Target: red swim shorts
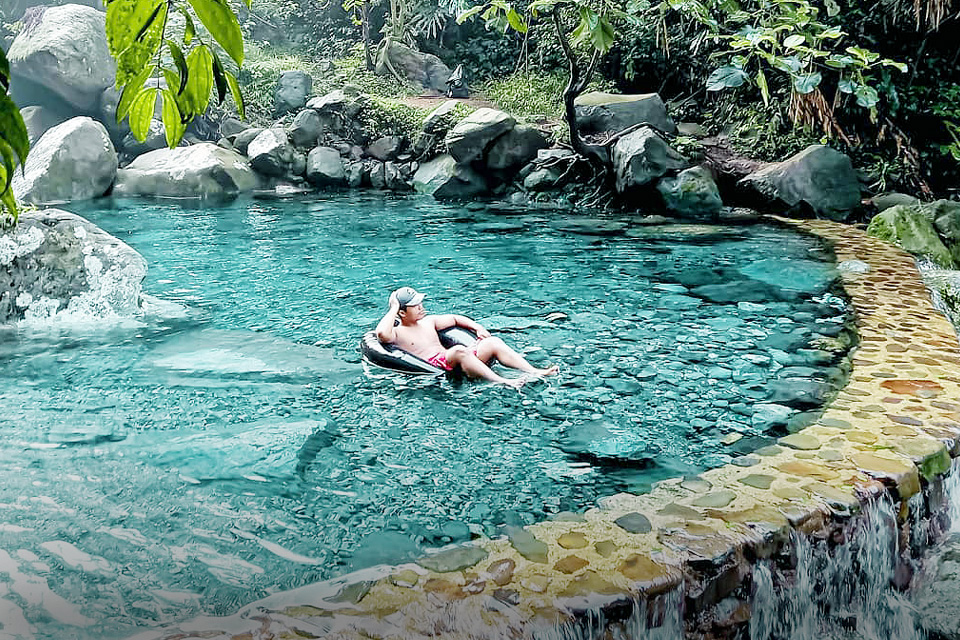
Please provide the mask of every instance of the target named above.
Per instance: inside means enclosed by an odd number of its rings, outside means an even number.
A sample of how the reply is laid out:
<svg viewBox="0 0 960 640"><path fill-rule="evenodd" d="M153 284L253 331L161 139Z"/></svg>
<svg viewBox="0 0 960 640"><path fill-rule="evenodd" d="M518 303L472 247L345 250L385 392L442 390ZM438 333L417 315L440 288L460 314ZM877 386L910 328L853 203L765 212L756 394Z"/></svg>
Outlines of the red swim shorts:
<svg viewBox="0 0 960 640"><path fill-rule="evenodd" d="M426 360L432 365L445 370L446 371L450 371L454 368L447 362L445 352L439 352Z"/></svg>

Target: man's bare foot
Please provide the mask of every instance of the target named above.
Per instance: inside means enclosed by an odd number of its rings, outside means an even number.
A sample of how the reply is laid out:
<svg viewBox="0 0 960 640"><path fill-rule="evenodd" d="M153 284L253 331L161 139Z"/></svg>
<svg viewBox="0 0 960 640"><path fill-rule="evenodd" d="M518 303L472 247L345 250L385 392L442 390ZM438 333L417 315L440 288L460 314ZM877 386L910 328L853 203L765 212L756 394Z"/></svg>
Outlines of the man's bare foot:
<svg viewBox="0 0 960 640"><path fill-rule="evenodd" d="M549 367L541 369L537 369L534 375L541 376L547 376L556 375L559 371L559 367L556 365L554 365Z"/></svg>
<svg viewBox="0 0 960 640"><path fill-rule="evenodd" d="M528 381L528 378L525 376L521 376L516 378L510 378L504 379L503 384L519 391Z"/></svg>

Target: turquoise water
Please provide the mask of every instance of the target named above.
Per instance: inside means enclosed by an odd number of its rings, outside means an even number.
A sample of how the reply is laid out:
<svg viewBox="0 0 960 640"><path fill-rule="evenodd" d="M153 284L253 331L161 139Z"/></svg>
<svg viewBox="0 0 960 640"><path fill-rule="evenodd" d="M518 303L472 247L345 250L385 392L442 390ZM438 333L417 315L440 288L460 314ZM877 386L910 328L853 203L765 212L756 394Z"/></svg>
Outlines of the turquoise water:
<svg viewBox="0 0 960 640"><path fill-rule="evenodd" d="M132 200L72 208L142 253L150 265L144 291L152 297L142 318L20 328L0 333L3 482L0 497L0 638L111 638L202 614L222 615L265 595L376 564L408 561L427 549L594 505L597 498L620 491L646 491L655 480L733 461L785 430L768 419L812 407L796 389L826 393L843 375L834 358L808 347L815 336L835 336L845 318L844 303L830 291L835 274L816 241L774 227L640 226L630 219L570 220L553 211L449 206L430 200L340 196L293 201L240 201L218 209ZM357 352L358 338L384 314L388 292L403 284L426 291L428 311L461 313L478 319L536 364L559 363L559 377L513 389L365 370ZM734 433L744 437L732 446L720 442Z"/></svg>

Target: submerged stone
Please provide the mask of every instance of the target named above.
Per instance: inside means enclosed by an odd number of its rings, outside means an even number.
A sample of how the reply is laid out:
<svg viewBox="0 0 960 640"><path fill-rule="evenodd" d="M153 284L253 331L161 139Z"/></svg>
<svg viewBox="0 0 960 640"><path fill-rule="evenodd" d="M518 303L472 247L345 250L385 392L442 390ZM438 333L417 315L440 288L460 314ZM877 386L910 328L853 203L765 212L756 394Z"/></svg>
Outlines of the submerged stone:
<svg viewBox="0 0 960 640"><path fill-rule="evenodd" d="M567 532L558 537L557 542L560 546L566 549L577 549L585 547L587 544L586 536L582 533L578 532Z"/></svg>
<svg viewBox="0 0 960 640"><path fill-rule="evenodd" d="M652 529L650 521L644 515L637 512L631 512L616 519L614 522L623 529L631 533L638 534L649 533Z"/></svg>
<svg viewBox="0 0 960 640"><path fill-rule="evenodd" d="M419 565L429 570L439 573L445 573L460 570L471 567L484 560L489 556L488 552L478 547L461 547L441 552L421 559L417 561Z"/></svg>
<svg viewBox="0 0 960 640"><path fill-rule="evenodd" d="M548 559L548 545L538 539L530 532L520 527L508 526L505 531L511 543L518 553L531 562L546 563Z"/></svg>

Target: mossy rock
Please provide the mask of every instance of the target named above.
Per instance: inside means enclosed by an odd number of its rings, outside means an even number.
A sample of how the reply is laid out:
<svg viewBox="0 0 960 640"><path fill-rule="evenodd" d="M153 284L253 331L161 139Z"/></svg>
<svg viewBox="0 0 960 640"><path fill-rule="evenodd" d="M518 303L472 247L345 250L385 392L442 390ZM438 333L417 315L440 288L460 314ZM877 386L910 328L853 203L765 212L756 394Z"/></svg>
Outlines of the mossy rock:
<svg viewBox="0 0 960 640"><path fill-rule="evenodd" d="M910 253L929 260L939 266L949 269L957 268L953 257L938 235L933 223L920 207L899 205L890 208L874 216L867 229L868 234L899 246Z"/></svg>

